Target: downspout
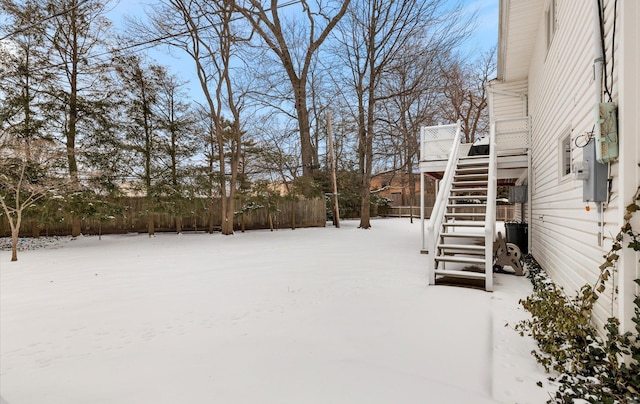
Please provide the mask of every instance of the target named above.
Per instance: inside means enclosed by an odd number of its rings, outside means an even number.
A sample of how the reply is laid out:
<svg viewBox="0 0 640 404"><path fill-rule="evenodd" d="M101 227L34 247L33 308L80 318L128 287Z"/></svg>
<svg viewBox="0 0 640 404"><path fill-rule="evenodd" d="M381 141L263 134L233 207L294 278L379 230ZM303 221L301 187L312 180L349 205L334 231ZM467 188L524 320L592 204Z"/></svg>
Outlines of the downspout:
<svg viewBox="0 0 640 404"><path fill-rule="evenodd" d="M600 104L602 101L602 90L603 68L604 61L603 40L601 6L600 0L593 0L593 28L594 50L594 60L593 64L594 76L595 98L594 113L594 142L601 136L600 115ZM598 246L601 247L603 243L604 224L603 219L603 202L597 202L598 222L599 229L598 232Z"/></svg>
<svg viewBox="0 0 640 404"><path fill-rule="evenodd" d="M593 36L594 42L594 60L593 64L595 88L595 105L594 109L595 115L595 121L596 123L600 120L599 105L602 99L602 83L604 56L602 46L602 34L601 15L600 0L594 0L594 16L593 20L594 28ZM596 124L595 126L595 136L599 137L601 133L600 125Z"/></svg>
<svg viewBox="0 0 640 404"><path fill-rule="evenodd" d="M425 174L421 170L420 175L420 205L421 227L421 237L422 235L421 244L421 254L425 254L427 250L426 248L425 229L425 201L424 203L425 195ZM422 146L422 140L421 143Z"/></svg>

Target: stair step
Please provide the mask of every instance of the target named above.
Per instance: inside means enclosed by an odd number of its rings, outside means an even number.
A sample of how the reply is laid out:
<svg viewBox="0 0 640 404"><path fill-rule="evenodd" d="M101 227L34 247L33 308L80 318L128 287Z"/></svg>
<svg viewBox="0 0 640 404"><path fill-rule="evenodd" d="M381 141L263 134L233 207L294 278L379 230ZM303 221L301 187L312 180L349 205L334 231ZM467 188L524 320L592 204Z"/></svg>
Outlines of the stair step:
<svg viewBox="0 0 640 404"><path fill-rule="evenodd" d="M486 200L488 196L484 195L464 195L460 196L449 196L448 199L450 203L459 200L477 200L481 202ZM480 205L482 204L477 204Z"/></svg>
<svg viewBox="0 0 640 404"><path fill-rule="evenodd" d="M445 213L445 217L455 218L466 217L482 217L482 218L486 217L486 213L463 213L457 212L459 213Z"/></svg>
<svg viewBox="0 0 640 404"><path fill-rule="evenodd" d="M438 243L437 248L441 249L445 249L466 250L479 251L484 252L485 250L485 246L481 245L467 244L439 244Z"/></svg>
<svg viewBox="0 0 640 404"><path fill-rule="evenodd" d="M448 199L451 200L457 200L461 199L464 200L473 199L477 199L481 200L484 199L486 200L487 199L487 195L468 195L466 196L463 195L459 196L449 196Z"/></svg>
<svg viewBox="0 0 640 404"><path fill-rule="evenodd" d="M454 256L459 258L462 257L468 257L470 258L475 257L479 257L484 258L485 256L485 252L483 251L469 250L448 250L444 249L446 250L439 250L441 251L441 255L440 256L454 257Z"/></svg>
<svg viewBox="0 0 640 404"><path fill-rule="evenodd" d="M448 227L484 227L486 222L482 221L464 221L462 222L442 223L443 226Z"/></svg>
<svg viewBox="0 0 640 404"><path fill-rule="evenodd" d="M454 175L454 179L478 179L487 180L488 178L488 173L477 173L473 174L464 174Z"/></svg>
<svg viewBox="0 0 640 404"><path fill-rule="evenodd" d="M450 204L446 205L446 208L453 208L451 209L460 208L485 208L486 210L486 205L484 204Z"/></svg>
<svg viewBox="0 0 640 404"><path fill-rule="evenodd" d="M483 166L473 167L461 166L463 167L458 166L455 171L456 174L465 174L463 175L471 174L475 174L488 173L488 166Z"/></svg>
<svg viewBox="0 0 640 404"><path fill-rule="evenodd" d="M469 213L480 214L485 215L486 211L487 210L481 210L469 212L468 210L458 209L455 208L461 208L462 205L458 205L452 204L454 205L447 205L447 208L452 208L445 211L445 214L459 214L457 213L464 214ZM481 208L484 205L480 205Z"/></svg>
<svg viewBox="0 0 640 404"><path fill-rule="evenodd" d="M484 240L486 236L482 233L469 233L459 232L455 232L453 233L441 233L440 236L441 238L448 237L456 238L471 239L475 239Z"/></svg>
<svg viewBox="0 0 640 404"><path fill-rule="evenodd" d="M486 164L474 162L458 162L457 166L457 170L473 170L471 169L480 170L488 170L488 165Z"/></svg>
<svg viewBox="0 0 640 404"><path fill-rule="evenodd" d="M486 273L467 271L443 270L436 269L435 272L436 275L455 277L471 279L486 279Z"/></svg>
<svg viewBox="0 0 640 404"><path fill-rule="evenodd" d="M478 154L480 155L464 155L459 158L461 159L484 159L488 158L488 155L484 155Z"/></svg>
<svg viewBox="0 0 640 404"><path fill-rule="evenodd" d="M451 192L487 192L488 190L485 186L485 188L478 187L476 188L451 188Z"/></svg>
<svg viewBox="0 0 640 404"><path fill-rule="evenodd" d="M436 256L434 260L441 262L450 262L470 264L477 264L482 265L486 262L484 258L465 257L457 256Z"/></svg>
<svg viewBox="0 0 640 404"><path fill-rule="evenodd" d="M478 166L483 165L489 165L489 158L485 156L485 157L472 158L466 157L462 157L458 159L458 165L474 165Z"/></svg>
<svg viewBox="0 0 640 404"><path fill-rule="evenodd" d="M454 173L454 177L456 177L460 175L482 175L486 178L488 178L488 169L484 168L474 168L470 169L466 168L465 169L457 168Z"/></svg>
<svg viewBox="0 0 640 404"><path fill-rule="evenodd" d="M473 186L485 185L485 187L488 183L488 179L483 179L485 180L480 180L472 181L468 180L460 181L453 181L452 184L454 186L464 186L468 185Z"/></svg>

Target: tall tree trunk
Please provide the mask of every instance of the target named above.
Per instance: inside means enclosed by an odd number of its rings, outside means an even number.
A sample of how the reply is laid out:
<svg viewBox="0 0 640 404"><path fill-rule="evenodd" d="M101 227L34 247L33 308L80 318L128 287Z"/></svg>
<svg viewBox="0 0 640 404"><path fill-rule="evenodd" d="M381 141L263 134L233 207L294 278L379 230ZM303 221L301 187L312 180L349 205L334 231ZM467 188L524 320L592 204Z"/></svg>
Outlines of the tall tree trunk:
<svg viewBox="0 0 640 404"><path fill-rule="evenodd" d="M208 209L209 213L208 218L208 230L209 234L213 234L215 227L215 222L214 209L215 205L214 203L213 196L210 196L208 200Z"/></svg>
<svg viewBox="0 0 640 404"><path fill-rule="evenodd" d="M306 81L306 76L303 80L298 78L294 75L290 74L291 80L293 87L296 105L296 109L300 134L301 150L301 157L303 169L303 177L309 178L313 178L314 160L317 160L317 155L315 159L314 158L315 152L311 140L310 126L308 108L307 110Z"/></svg>
<svg viewBox="0 0 640 404"><path fill-rule="evenodd" d="M235 9L243 15L252 26L255 32L262 37L269 49L273 51L280 60L292 86L300 134L301 150L301 156L303 168L303 177L313 178L313 165L317 158L311 140L306 88L308 83L308 76L313 60L313 56L347 11L351 0L343 0L338 10L332 9L334 15L330 14L329 7L325 8L321 5L318 10L311 10L307 4L302 3L303 9L309 22L310 34L306 43L302 40L304 36L296 35L297 44L290 44L286 42L290 36L285 33L278 11L277 0L271 0L269 9L264 9L258 1L250 1L250 7L245 7L239 2L234 2ZM292 55L291 49L297 47L301 51ZM322 19L326 24L321 30L318 23ZM295 24L305 25L303 19L298 19Z"/></svg>
<svg viewBox="0 0 640 404"><path fill-rule="evenodd" d="M371 193L370 191L371 185L373 152L372 151L372 144L373 132L366 134L365 151L365 162L364 171L362 179L361 215L361 218L359 228L368 229L371 227L370 217L371 201ZM368 125L368 130L373 131L373 125Z"/></svg>
<svg viewBox="0 0 640 404"><path fill-rule="evenodd" d="M75 190L80 190L80 184L78 176L78 167L76 155L76 142L78 117L78 77L79 71L78 34L78 30L76 26L76 13L75 8L71 11L73 16L70 21L71 25L70 32L72 36L71 43L72 47L71 52L71 68L69 72L69 85L70 83L68 124L66 134L67 158L72 187ZM71 219L72 226L71 233L72 237L78 237L81 233L81 219L74 213Z"/></svg>
<svg viewBox="0 0 640 404"><path fill-rule="evenodd" d="M222 197L223 200L222 205L222 214L221 231L223 235L233 235L233 213L228 210L233 207L233 202L227 197L224 194Z"/></svg>
<svg viewBox="0 0 640 404"><path fill-rule="evenodd" d="M367 130L365 146L365 158L364 171L362 179L361 217L359 228L368 229L371 227L370 217L371 199L371 194L370 190L371 186L373 151L373 138L374 136L373 119L370 117Z"/></svg>
<svg viewBox="0 0 640 404"><path fill-rule="evenodd" d="M370 177L367 182L367 140L366 113L364 105L364 87L362 81L362 76L360 76L359 82L357 87L359 100L358 101L358 147L359 171L361 190L360 225L358 227L368 229L370 226L370 215L369 211L370 201Z"/></svg>
<svg viewBox="0 0 640 404"><path fill-rule="evenodd" d="M226 162L224 150L224 143L221 125L217 122L215 130L221 132L217 135L219 150L220 177L221 219L221 233L224 235L229 235L233 234L233 216L229 219L228 207L230 202L227 196L227 185L225 172L226 166Z"/></svg>
<svg viewBox="0 0 640 404"><path fill-rule="evenodd" d="M372 172L373 152L373 139L375 135L374 120L375 122L375 106L376 102L375 95L375 84L376 80L375 73L375 59L371 55L369 63L369 81L368 86L366 118L366 128L364 131L364 149L362 150L364 161L362 184L361 215L360 228L367 229L371 228L370 217L371 193L370 194ZM374 49L369 52L375 53Z"/></svg>
<svg viewBox="0 0 640 404"><path fill-rule="evenodd" d="M11 249L12 253L11 257L11 261L14 262L18 260L17 254L18 234L18 228L12 226L11 233Z"/></svg>
<svg viewBox="0 0 640 404"><path fill-rule="evenodd" d="M12 215L9 215L9 211L3 200L2 205L10 226L11 230L11 248L12 254L11 261L14 262L18 260L17 253L17 247L19 235L20 228L22 219L22 209L17 209L15 212L15 223ZM16 206L20 203L17 201Z"/></svg>

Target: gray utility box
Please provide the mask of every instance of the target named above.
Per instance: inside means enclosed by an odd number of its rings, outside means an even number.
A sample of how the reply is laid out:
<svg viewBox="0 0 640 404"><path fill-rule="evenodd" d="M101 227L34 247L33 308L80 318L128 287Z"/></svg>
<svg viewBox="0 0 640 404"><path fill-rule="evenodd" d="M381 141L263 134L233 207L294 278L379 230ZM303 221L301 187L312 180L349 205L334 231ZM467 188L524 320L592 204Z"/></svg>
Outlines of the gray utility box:
<svg viewBox="0 0 640 404"><path fill-rule="evenodd" d="M527 185L521 185L519 186L509 186L509 194L508 199L510 203L527 203Z"/></svg>
<svg viewBox="0 0 640 404"><path fill-rule="evenodd" d="M607 200L608 188L608 164L602 164L596 161L596 153L595 149L596 143L594 139L591 139L583 149L583 160L588 168L588 174L583 183L583 202L603 202Z"/></svg>

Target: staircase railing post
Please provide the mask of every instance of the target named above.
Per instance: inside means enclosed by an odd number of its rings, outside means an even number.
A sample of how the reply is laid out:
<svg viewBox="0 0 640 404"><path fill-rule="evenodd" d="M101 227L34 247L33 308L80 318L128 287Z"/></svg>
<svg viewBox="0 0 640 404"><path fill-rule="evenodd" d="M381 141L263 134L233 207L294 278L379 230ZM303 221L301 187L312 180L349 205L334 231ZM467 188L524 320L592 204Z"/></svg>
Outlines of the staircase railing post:
<svg viewBox="0 0 640 404"><path fill-rule="evenodd" d="M485 226L484 230L485 236L485 291L493 291L493 245L495 234L496 208L497 188L497 151L495 123L492 123L490 129L489 155L488 185L487 190L486 213Z"/></svg>
<svg viewBox="0 0 640 404"><path fill-rule="evenodd" d="M437 252L436 248L446 207L448 197L454 177L454 173L458 158L459 147L461 140L461 123L458 121L455 135L454 135L449 157L438 191L426 230L426 247L429 255L427 261L427 266L428 284L431 285L435 284L435 259Z"/></svg>

